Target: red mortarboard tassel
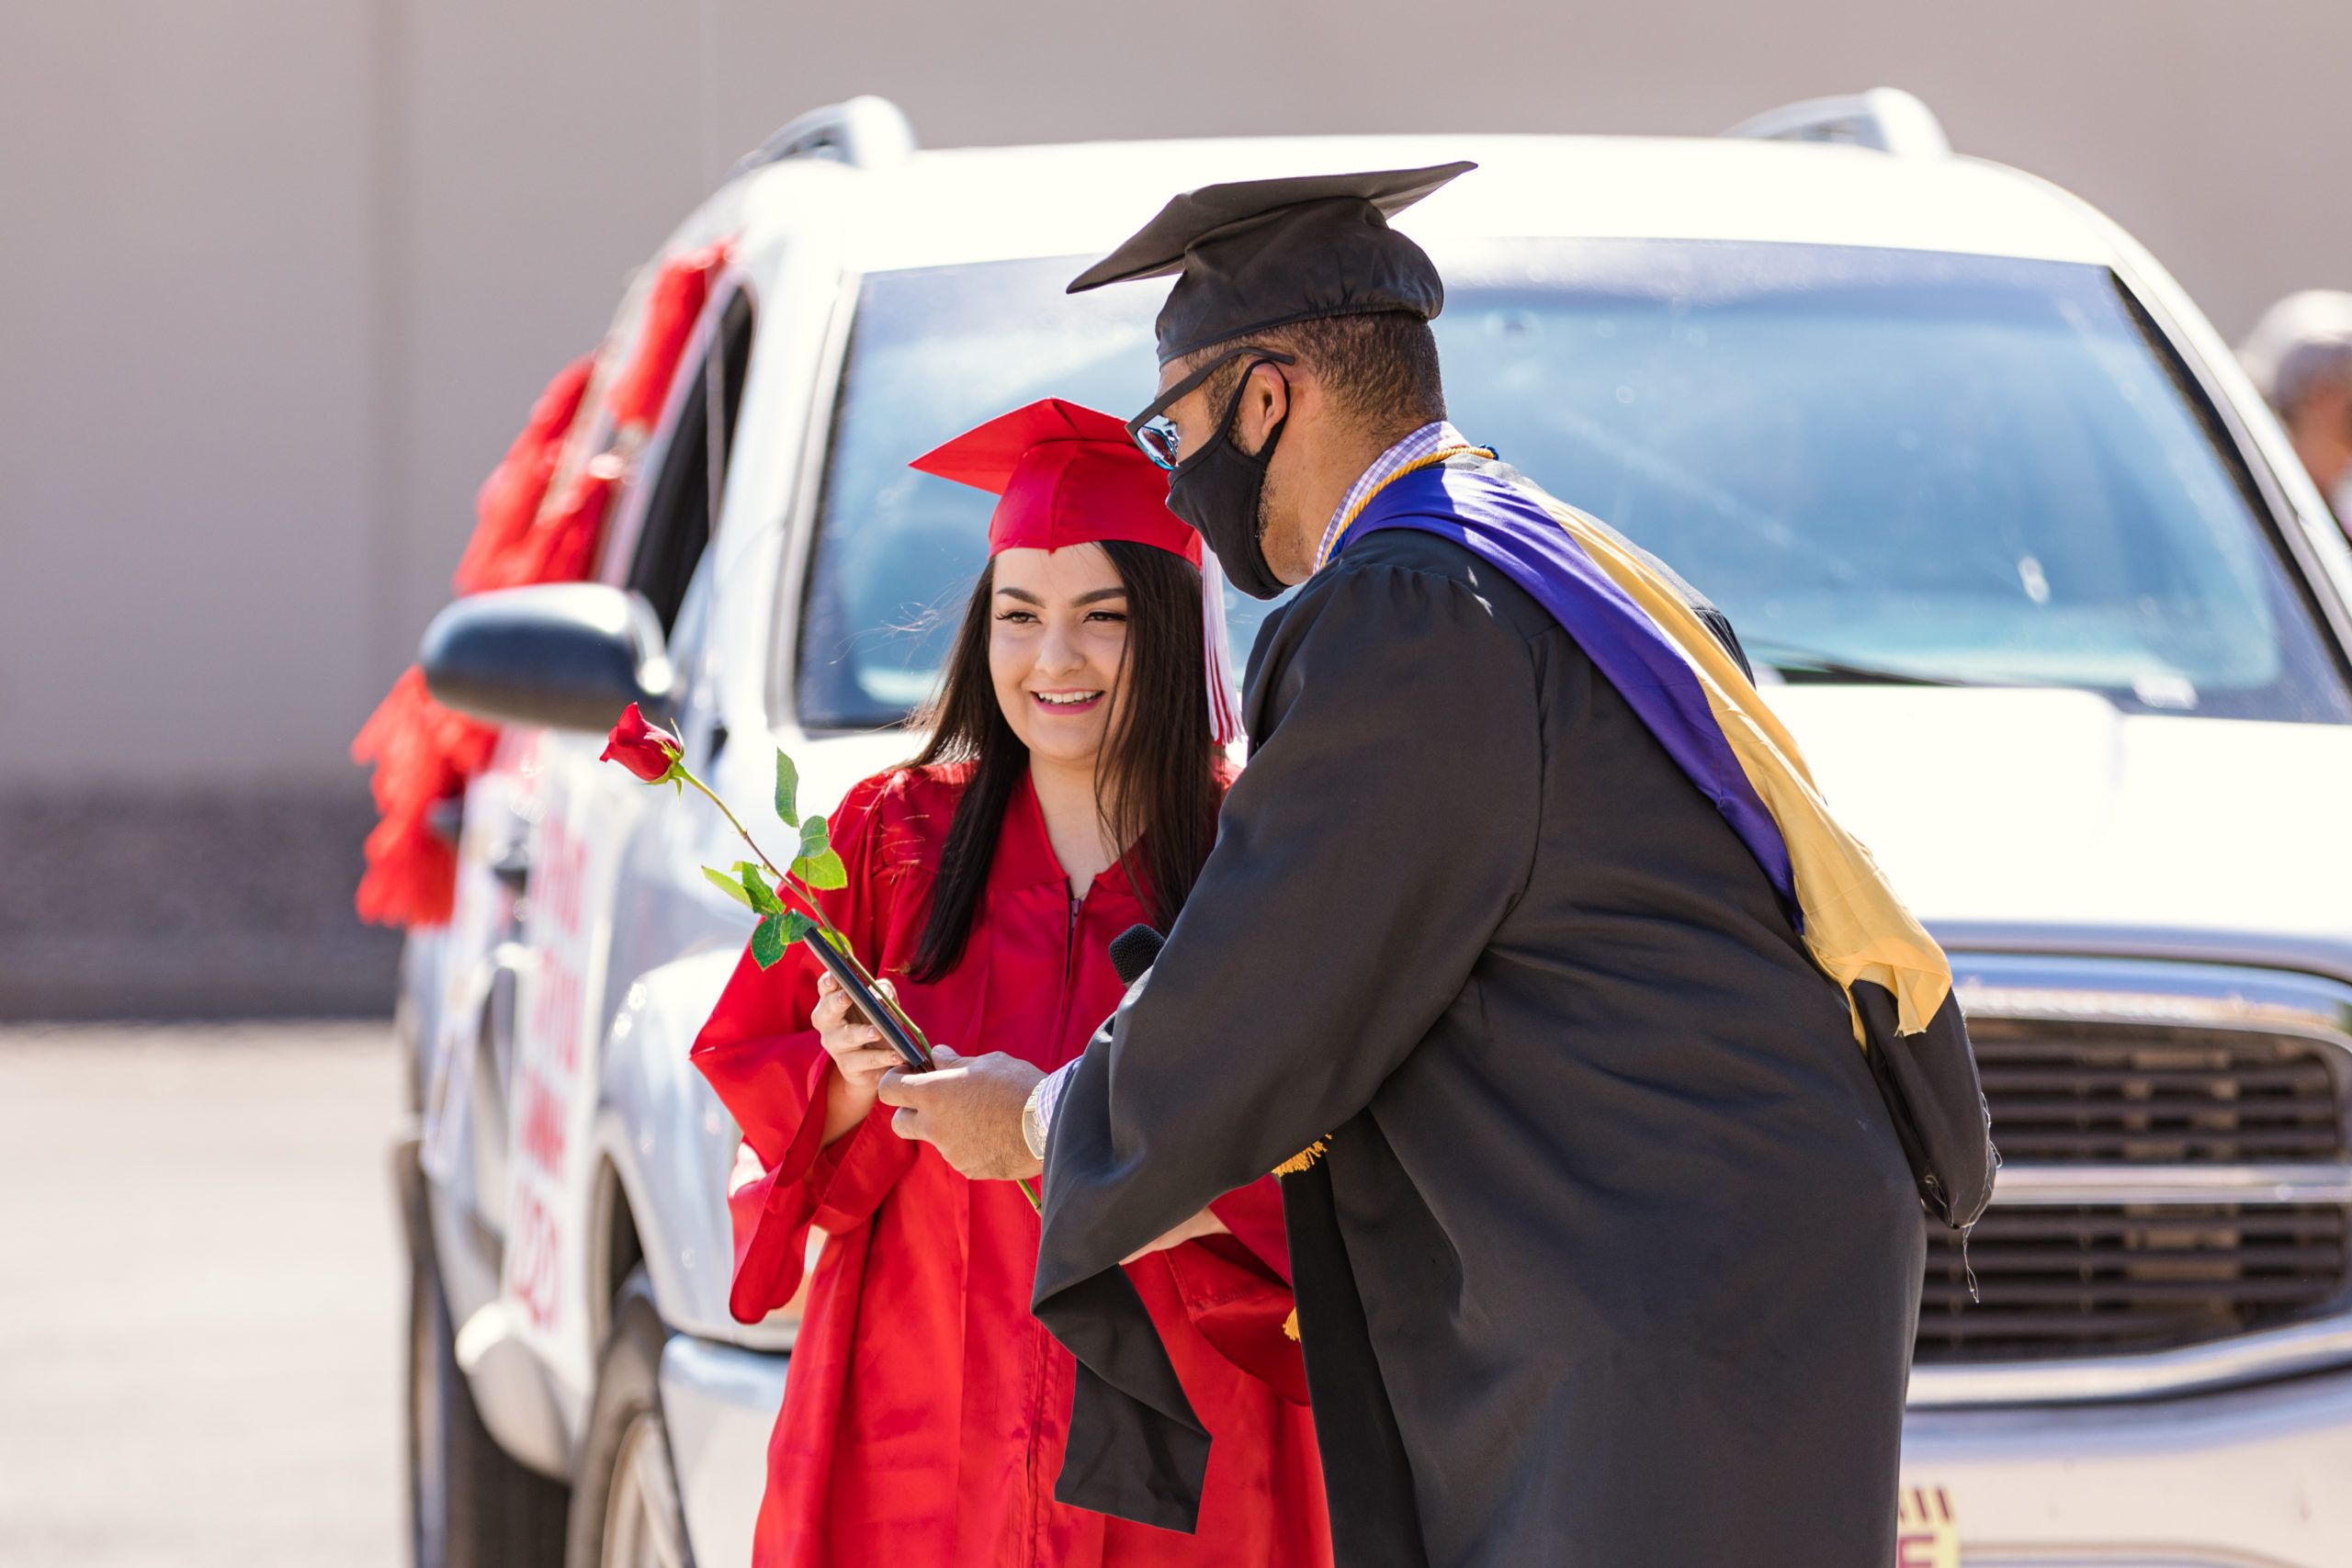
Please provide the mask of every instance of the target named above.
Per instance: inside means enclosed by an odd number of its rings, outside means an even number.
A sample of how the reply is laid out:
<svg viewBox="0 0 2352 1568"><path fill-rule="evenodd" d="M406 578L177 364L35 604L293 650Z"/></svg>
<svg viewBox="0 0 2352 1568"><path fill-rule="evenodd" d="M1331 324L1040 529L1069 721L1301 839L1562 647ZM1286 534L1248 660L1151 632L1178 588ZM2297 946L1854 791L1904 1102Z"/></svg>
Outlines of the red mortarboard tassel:
<svg viewBox="0 0 2352 1568"><path fill-rule="evenodd" d="M1217 747L1227 748L1246 739L1239 690L1233 668L1225 607L1226 580L1218 558L1204 543L1202 557L1202 604L1205 676L1213 735Z"/></svg>

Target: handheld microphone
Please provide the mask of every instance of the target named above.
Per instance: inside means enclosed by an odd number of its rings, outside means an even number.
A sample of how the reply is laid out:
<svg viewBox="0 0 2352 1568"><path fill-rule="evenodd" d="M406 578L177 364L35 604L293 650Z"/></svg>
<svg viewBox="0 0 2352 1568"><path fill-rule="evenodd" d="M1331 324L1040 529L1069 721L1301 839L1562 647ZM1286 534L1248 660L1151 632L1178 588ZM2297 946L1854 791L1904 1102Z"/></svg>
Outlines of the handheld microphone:
<svg viewBox="0 0 2352 1568"><path fill-rule="evenodd" d="M1108 953L1123 986L1132 987L1155 963L1164 944L1164 936L1150 925L1139 923L1129 928L1108 943Z"/></svg>

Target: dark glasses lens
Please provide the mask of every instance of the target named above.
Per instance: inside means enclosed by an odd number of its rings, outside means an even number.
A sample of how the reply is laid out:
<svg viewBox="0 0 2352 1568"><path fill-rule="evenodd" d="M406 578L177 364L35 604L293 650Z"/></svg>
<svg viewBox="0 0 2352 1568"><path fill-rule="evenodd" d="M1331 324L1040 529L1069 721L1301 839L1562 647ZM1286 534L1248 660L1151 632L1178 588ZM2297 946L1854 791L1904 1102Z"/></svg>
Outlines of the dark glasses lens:
<svg viewBox="0 0 2352 1568"><path fill-rule="evenodd" d="M1180 462L1181 436L1172 422L1162 416L1136 429L1133 435L1141 451L1162 469L1173 469Z"/></svg>
<svg viewBox="0 0 2352 1568"><path fill-rule="evenodd" d="M1173 423L1162 412L1203 383L1221 367L1247 355L1260 362L1280 365L1295 364L1295 355L1274 350L1247 345L1236 348L1202 366L1159 397L1142 412L1127 422L1125 427L1141 450L1159 467L1170 470L1178 465L1180 439Z"/></svg>

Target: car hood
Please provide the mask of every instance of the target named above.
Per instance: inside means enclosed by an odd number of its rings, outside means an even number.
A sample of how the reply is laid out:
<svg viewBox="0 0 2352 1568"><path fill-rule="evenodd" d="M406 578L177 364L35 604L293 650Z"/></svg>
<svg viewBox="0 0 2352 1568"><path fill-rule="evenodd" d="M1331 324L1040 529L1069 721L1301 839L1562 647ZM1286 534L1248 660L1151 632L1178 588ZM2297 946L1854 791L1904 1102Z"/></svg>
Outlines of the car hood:
<svg viewBox="0 0 2352 1568"><path fill-rule="evenodd" d="M2352 775L2352 727L2127 715L2098 695L2075 691L1813 685L1777 685L1765 694L1794 734L1833 812L1869 847L1909 907L1932 928L1957 924L2235 932L2352 942L2352 820L2343 805ZM804 784L811 803L831 801L855 779L908 754L908 738L896 733L828 739L804 754Z"/></svg>
<svg viewBox="0 0 2352 1568"><path fill-rule="evenodd" d="M2302 938L2352 937L2352 839L2342 803L2352 771L2352 727L2123 714L2100 696L2082 692L1807 685L1776 687L1766 695L1797 739L1833 811L1869 847L1905 901L1929 926L1960 922L2274 932Z"/></svg>

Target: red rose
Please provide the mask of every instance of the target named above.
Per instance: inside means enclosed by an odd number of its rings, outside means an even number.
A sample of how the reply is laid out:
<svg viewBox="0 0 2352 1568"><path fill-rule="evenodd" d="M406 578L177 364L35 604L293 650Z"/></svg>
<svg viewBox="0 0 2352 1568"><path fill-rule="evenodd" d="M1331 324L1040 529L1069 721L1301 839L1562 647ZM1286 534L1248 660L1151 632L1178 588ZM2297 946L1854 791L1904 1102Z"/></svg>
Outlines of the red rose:
<svg viewBox="0 0 2352 1568"><path fill-rule="evenodd" d="M635 703L629 705L609 734L607 746L599 760L616 761L639 779L650 784L664 782L683 752L678 737L647 721Z"/></svg>

